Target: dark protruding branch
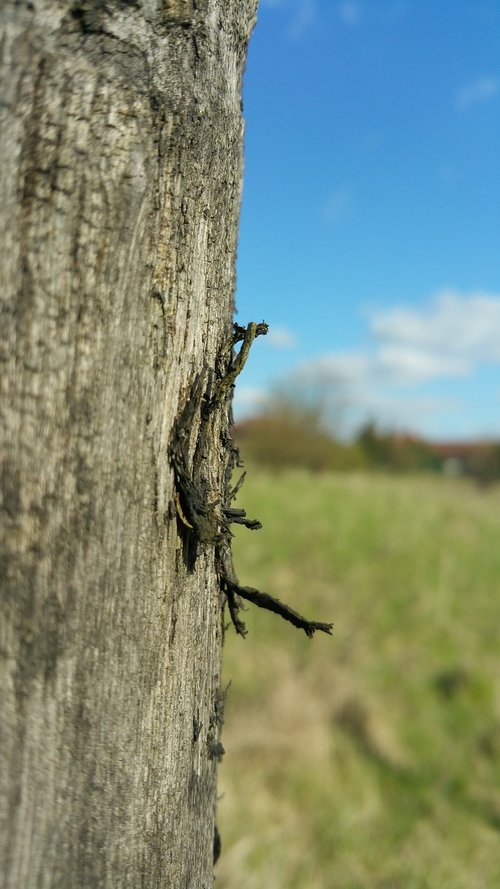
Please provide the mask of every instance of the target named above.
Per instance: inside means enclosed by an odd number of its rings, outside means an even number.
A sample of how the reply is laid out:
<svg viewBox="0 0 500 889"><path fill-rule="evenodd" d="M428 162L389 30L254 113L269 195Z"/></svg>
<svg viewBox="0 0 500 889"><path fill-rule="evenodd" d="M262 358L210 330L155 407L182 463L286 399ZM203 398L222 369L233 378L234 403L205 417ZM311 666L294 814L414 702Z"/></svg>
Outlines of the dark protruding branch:
<svg viewBox="0 0 500 889"><path fill-rule="evenodd" d="M259 530L263 527L259 520L251 520L246 517L246 511L243 509L226 507L223 511L228 523L229 524L234 523L243 525L251 530Z"/></svg>
<svg viewBox="0 0 500 889"><path fill-rule="evenodd" d="M225 593L232 622L237 634L242 636L243 638L247 635L247 630L244 622L239 619L238 614L242 606L238 600L237 596L229 584L229 581L223 577L222 582L223 588Z"/></svg>
<svg viewBox="0 0 500 889"><path fill-rule="evenodd" d="M245 480L246 476L246 471L244 471L236 483L233 487L229 489L227 498L227 502L229 503L233 502L242 486ZM242 464L239 457L239 452L237 448L235 448L235 466L241 466Z"/></svg>
<svg viewBox="0 0 500 889"><path fill-rule="evenodd" d="M231 616L237 632L244 635L246 630L242 633L238 626L243 624L237 617L237 603L234 597L238 596L249 601L258 606L277 614L299 629L303 629L307 636L311 638L317 630L332 635L333 624L313 621L309 621L294 610L274 597L251 587L243 587L235 583L225 576L223 582L227 597ZM231 605L231 598L236 607L236 624Z"/></svg>

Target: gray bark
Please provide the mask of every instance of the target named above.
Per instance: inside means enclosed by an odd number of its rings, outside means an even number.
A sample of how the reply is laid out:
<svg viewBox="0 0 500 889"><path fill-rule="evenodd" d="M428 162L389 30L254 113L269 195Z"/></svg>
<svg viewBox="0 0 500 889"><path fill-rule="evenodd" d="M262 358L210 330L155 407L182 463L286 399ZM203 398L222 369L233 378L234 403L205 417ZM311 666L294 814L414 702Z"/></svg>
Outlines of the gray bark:
<svg viewBox="0 0 500 889"><path fill-rule="evenodd" d="M241 78L257 0L31 0L3 0L0 52L1 261L0 424L2 473L1 544L1 885L10 889L29 887L211 887L223 617L213 544L201 545L193 570L186 565L168 450L172 428L199 370L216 366L230 337L242 161ZM216 499L223 485L224 459L220 442L224 417L211 421L206 496Z"/></svg>

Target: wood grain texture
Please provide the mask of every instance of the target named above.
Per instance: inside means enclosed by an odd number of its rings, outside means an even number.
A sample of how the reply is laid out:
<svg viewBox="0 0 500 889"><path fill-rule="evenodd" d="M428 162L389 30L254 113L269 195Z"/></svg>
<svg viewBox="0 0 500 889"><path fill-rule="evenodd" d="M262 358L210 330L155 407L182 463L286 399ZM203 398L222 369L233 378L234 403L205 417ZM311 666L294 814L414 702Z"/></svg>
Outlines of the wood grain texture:
<svg viewBox="0 0 500 889"><path fill-rule="evenodd" d="M221 599L211 546L203 547L191 574L185 566L175 513L168 445L174 422L200 368L213 366L231 331L235 255L242 169L241 77L257 0L99 0L6 2L0 13L1 136L0 233L4 254L1 261L0 418L2 490L1 526L1 686L2 690L1 885L7 889L70 887L157 887L205 889L211 886L220 701ZM224 468L216 423L207 474L211 491L218 488Z"/></svg>

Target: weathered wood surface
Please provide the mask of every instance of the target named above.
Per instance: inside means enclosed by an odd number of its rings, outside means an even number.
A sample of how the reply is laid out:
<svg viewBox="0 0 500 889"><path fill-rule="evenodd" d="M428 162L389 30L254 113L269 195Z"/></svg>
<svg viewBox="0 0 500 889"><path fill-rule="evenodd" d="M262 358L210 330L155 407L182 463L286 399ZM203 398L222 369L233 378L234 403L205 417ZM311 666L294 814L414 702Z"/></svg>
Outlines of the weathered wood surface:
<svg viewBox="0 0 500 889"><path fill-rule="evenodd" d="M202 547L191 574L186 567L173 503L173 476L168 457L169 438L178 412L203 364L212 366L230 334L242 163L241 77L257 0L77 0L6 0L1 8L0 81L1 376L0 427L2 468L1 555L1 885L7 889L77 887L200 889L211 886L222 632L221 604L212 547ZM222 456L214 432L213 459L207 471L213 489L220 481Z"/></svg>

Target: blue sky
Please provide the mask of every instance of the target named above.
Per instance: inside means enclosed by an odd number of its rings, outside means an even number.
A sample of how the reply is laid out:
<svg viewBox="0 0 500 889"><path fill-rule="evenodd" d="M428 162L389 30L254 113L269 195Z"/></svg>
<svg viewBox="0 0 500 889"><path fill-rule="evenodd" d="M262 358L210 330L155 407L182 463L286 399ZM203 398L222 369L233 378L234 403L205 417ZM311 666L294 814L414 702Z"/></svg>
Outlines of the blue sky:
<svg viewBox="0 0 500 889"><path fill-rule="evenodd" d="M258 20L250 45L244 88L246 134L244 190L238 254L237 322L266 320L271 328L268 338L257 341L235 393L235 418L258 412L268 393L285 381L299 389L313 386L332 406L332 414L345 432L366 418L375 418L382 426L413 431L438 440L500 435L500 0L260 0Z"/></svg>

